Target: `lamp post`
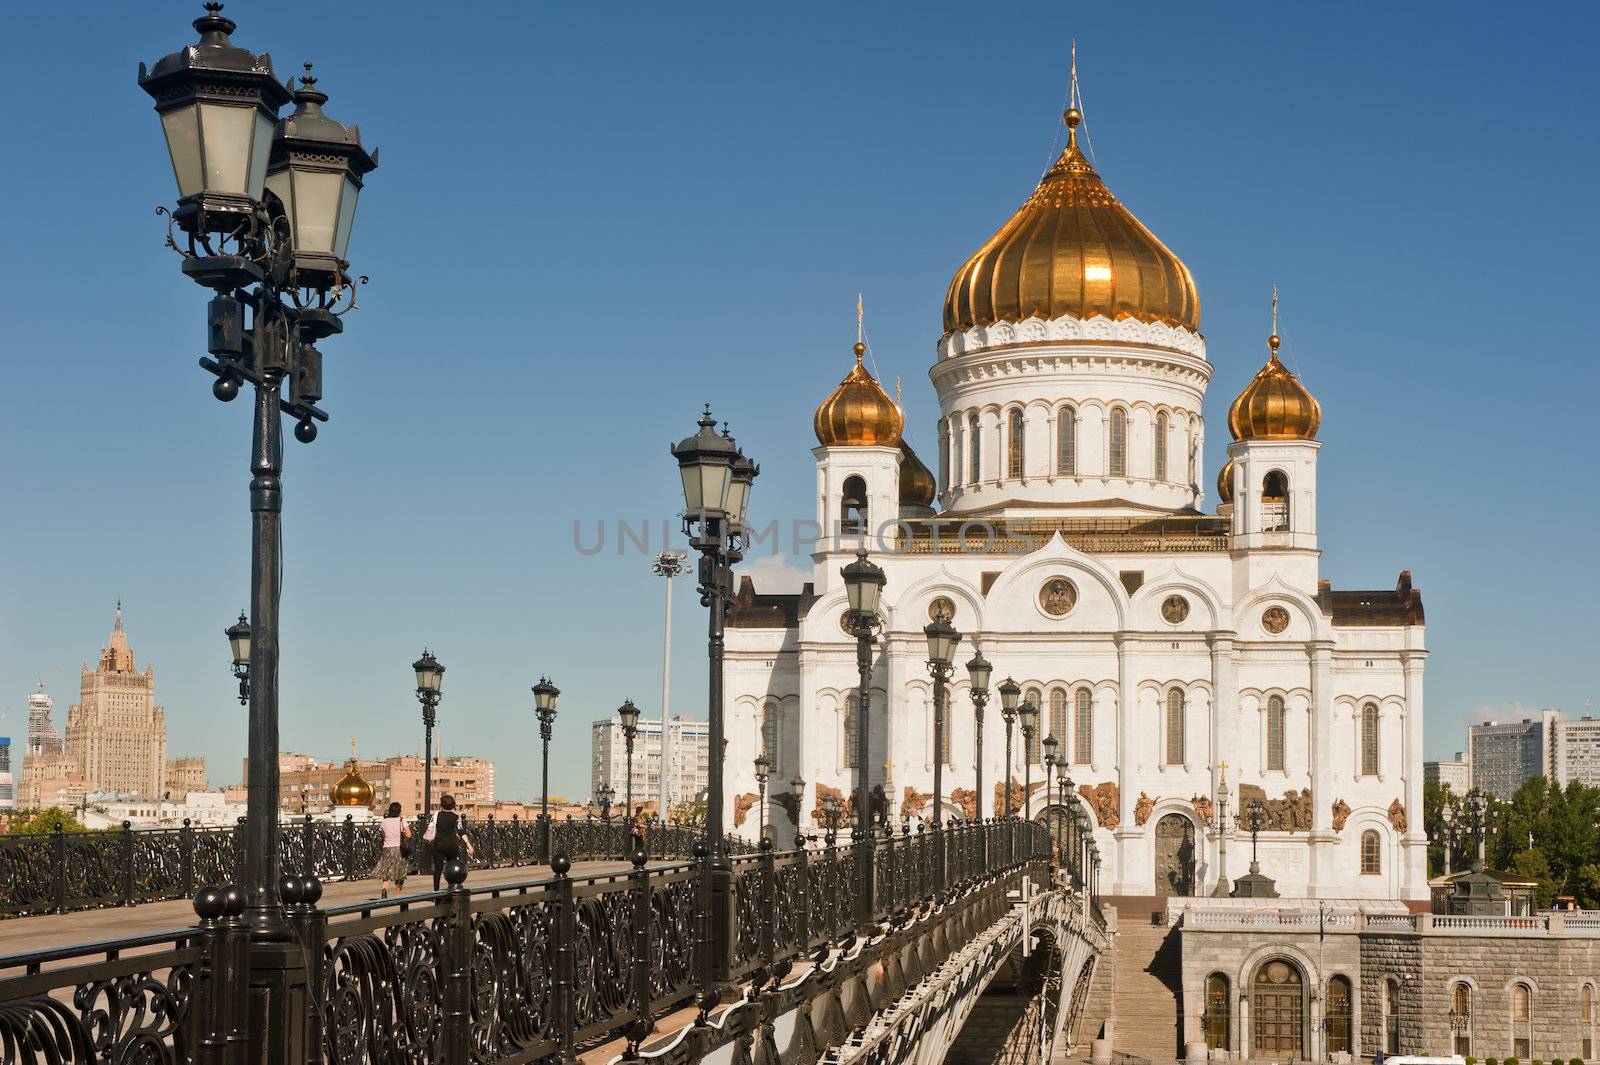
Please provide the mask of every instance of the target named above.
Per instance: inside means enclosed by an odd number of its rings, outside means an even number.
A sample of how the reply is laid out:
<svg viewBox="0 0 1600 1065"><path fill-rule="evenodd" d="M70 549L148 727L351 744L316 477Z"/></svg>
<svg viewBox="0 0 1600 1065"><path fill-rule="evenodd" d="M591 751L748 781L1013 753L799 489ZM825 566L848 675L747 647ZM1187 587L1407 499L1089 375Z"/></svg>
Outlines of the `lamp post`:
<svg viewBox="0 0 1600 1065"><path fill-rule="evenodd" d="M625 743L626 756L625 811L625 819L631 833L634 816L632 762L638 727L639 710L628 698L617 710Z"/></svg>
<svg viewBox="0 0 1600 1065"><path fill-rule="evenodd" d="M942 892L946 877L946 850L942 830L942 770L945 759L944 745L946 724L947 682L954 669L953 658L954 651L961 638L941 609L924 629L928 652L927 666L934 683L934 762L933 771L935 852L937 865L937 880Z"/></svg>
<svg viewBox="0 0 1600 1065"><path fill-rule="evenodd" d="M757 756L754 763L755 774L758 785L758 841L768 838L768 824L766 808L766 794L771 764L765 753Z"/></svg>
<svg viewBox="0 0 1600 1065"><path fill-rule="evenodd" d="M801 825L803 802L805 791L805 782L803 778L797 775L790 782L790 789L794 807L794 848L800 851L804 846Z"/></svg>
<svg viewBox="0 0 1600 1065"><path fill-rule="evenodd" d="M669 448L678 464L684 497L683 530L700 556L697 576L702 605L708 607L708 775L706 825L709 857L707 883L703 884L702 911L709 923L714 898L725 916L731 904L731 874L723 826L724 709L723 693L724 625L732 590L732 566L743 557L745 517L750 491L760 467L741 453L731 435L718 435L708 405L698 423L698 431ZM715 958L727 958L731 920L721 919L704 926L698 999L702 1018L719 998L714 986Z"/></svg>
<svg viewBox="0 0 1600 1065"><path fill-rule="evenodd" d="M308 73L296 90L279 81L266 55L257 56L229 40L236 25L212 2L193 24L200 39L139 71L139 85L154 99L179 191L175 209L169 211L169 244L183 256L182 273L214 292L207 309L209 355L199 363L214 376L213 395L224 402L236 398L243 382L256 386L250 459L251 587L248 615L254 628L248 655L248 809L242 877L252 940L283 944L291 940L279 891L278 611L281 591L282 413L296 418L296 438L308 443L327 414L315 405L321 398L321 354L315 343L342 330L341 315L353 307L353 285L344 259L357 193L377 161L362 148L357 132L322 114L323 94ZM270 959L269 951L251 955L251 982L275 1010L288 990L285 974L301 963ZM267 1061L289 1052L281 1032L252 1032L253 1048ZM281 198L302 185L307 195L286 202ZM295 112L279 121L279 111L293 100Z"/></svg>
<svg viewBox="0 0 1600 1065"><path fill-rule="evenodd" d="M239 700L241 705L248 705L250 688L249 679L249 665L251 653L251 629L244 611L241 611L238 622L226 628L225 633L229 641L232 657L232 671L239 684Z"/></svg>
<svg viewBox="0 0 1600 1065"><path fill-rule="evenodd" d="M969 678L969 693L974 707L975 753L974 757L975 789L974 823L981 827L983 823L983 745L984 711L988 698L988 687L993 667L978 649L966 665ZM979 827L980 863L987 868L987 834Z"/></svg>
<svg viewBox="0 0 1600 1065"><path fill-rule="evenodd" d="M1264 822L1265 808L1260 799L1250 801L1247 807L1246 816L1251 834L1252 849L1251 874L1259 872L1258 855L1258 835Z"/></svg>
<svg viewBox="0 0 1600 1065"><path fill-rule="evenodd" d="M869 793L870 739L869 716L874 630L880 622L879 613L882 590L886 583L885 571L868 559L866 548L858 548L856 560L843 568L841 574L847 593L848 618L857 643L856 783L854 805L856 818L855 841L858 866L857 929L865 936L873 927L876 834L872 828L871 798Z"/></svg>
<svg viewBox="0 0 1600 1065"><path fill-rule="evenodd" d="M679 550L661 550L651 565L652 573L665 578L662 684L661 736L660 759L659 814L663 822L668 821L670 797L671 738L669 709L670 701L670 660L672 613L671 578L691 572L687 562L687 553Z"/></svg>
<svg viewBox="0 0 1600 1065"><path fill-rule="evenodd" d="M432 739L436 723L436 709L441 697L444 668L426 647L420 658L413 665L417 696L422 706L423 720L425 732L424 787L423 816L425 820L431 812L431 769L433 760Z"/></svg>
<svg viewBox="0 0 1600 1065"><path fill-rule="evenodd" d="M1473 873L1482 873L1485 867L1485 816L1488 805L1486 798L1481 788L1474 788L1468 795L1467 804L1472 820L1472 830L1474 839L1475 853L1472 869Z"/></svg>
<svg viewBox="0 0 1600 1065"><path fill-rule="evenodd" d="M1455 840L1454 810L1447 800L1441 807L1440 814L1442 824L1443 846L1443 875L1447 878L1452 875L1452 851Z"/></svg>
<svg viewBox="0 0 1600 1065"><path fill-rule="evenodd" d="M1051 831L1059 854L1064 861L1067 855L1071 837L1070 816L1074 807L1069 805L1068 797L1073 784L1068 772L1066 756L1062 755L1058 763L1057 778L1057 801L1060 809L1052 814ZM1056 840L1058 825L1060 831Z"/></svg>
<svg viewBox="0 0 1600 1065"><path fill-rule="evenodd" d="M1005 728L1005 776L1003 788L1004 796L1002 815L1008 817L1014 816L1014 809L1010 795L1010 787L1012 780L1012 746L1013 728L1018 712L1018 701L1021 690L1012 678L1008 677L998 688L1001 699L1002 712Z"/></svg>
<svg viewBox="0 0 1600 1065"><path fill-rule="evenodd" d="M1216 814L1218 829L1218 879L1212 893L1213 897L1226 897L1229 893L1229 883L1227 875L1226 847L1230 831L1228 812L1230 801L1230 792L1226 782L1226 762L1220 765L1220 776L1216 799Z"/></svg>
<svg viewBox="0 0 1600 1065"><path fill-rule="evenodd" d="M1052 791L1053 777L1057 759L1056 753L1059 742L1053 734L1045 737L1043 741L1046 791L1045 810L1049 810L1052 803Z"/></svg>
<svg viewBox="0 0 1600 1065"><path fill-rule="evenodd" d="M549 862L551 855L551 829L548 811L548 764L550 743L553 735L553 725L556 715L556 705L560 692L544 675L532 688L542 744L541 811L541 831L542 861Z"/></svg>
<svg viewBox="0 0 1600 1065"><path fill-rule="evenodd" d="M840 809L839 798L834 794L827 794L822 799L825 823L825 844L831 850L836 846Z"/></svg>
<svg viewBox="0 0 1600 1065"><path fill-rule="evenodd" d="M1031 741L1037 730L1038 716L1038 709L1031 700L1024 700L1019 707L1019 714L1023 736L1024 786L1023 821L1031 821Z"/></svg>
<svg viewBox="0 0 1600 1065"><path fill-rule="evenodd" d="M595 798L601 807L602 822L608 834L611 805L615 792L613 787L607 783L603 783L595 789ZM605 849L609 851L609 846Z"/></svg>

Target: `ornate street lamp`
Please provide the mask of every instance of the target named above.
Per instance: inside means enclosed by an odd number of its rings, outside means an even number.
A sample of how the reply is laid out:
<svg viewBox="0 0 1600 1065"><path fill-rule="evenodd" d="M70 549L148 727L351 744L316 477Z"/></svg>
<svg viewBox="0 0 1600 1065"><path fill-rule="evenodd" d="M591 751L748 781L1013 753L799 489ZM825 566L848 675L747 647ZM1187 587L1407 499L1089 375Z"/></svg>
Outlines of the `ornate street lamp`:
<svg viewBox="0 0 1600 1065"><path fill-rule="evenodd" d="M855 842L858 866L857 917L858 930L865 936L876 926L873 917L876 869L875 853L876 835L872 828L869 771L871 765L869 715L874 631L880 624L880 603L887 576L881 568L869 560L866 548L858 547L856 560L842 568L841 574L847 595L847 620L856 639L857 680L855 813L856 817Z"/></svg>
<svg viewBox="0 0 1600 1065"><path fill-rule="evenodd" d="M1441 807L1440 814L1442 824L1443 848L1443 873L1446 878L1452 876L1452 852L1455 841L1455 815L1454 810L1450 802L1446 801Z"/></svg>
<svg viewBox="0 0 1600 1065"><path fill-rule="evenodd" d="M709 856L708 875L702 887L700 932L702 968L698 974L700 1019L717 1004L714 958L729 957L727 940L732 920L711 920L712 899L719 898L724 909L731 904L732 880L723 825L724 712L723 695L724 625L732 591L732 566L743 558L745 516L754 479L760 468L740 452L730 435L718 436L708 405L694 434L669 448L679 468L684 497L683 528L691 547L700 553L698 580L702 605L708 607L708 746L709 750L706 825Z"/></svg>
<svg viewBox="0 0 1600 1065"><path fill-rule="evenodd" d="M758 839L768 839L768 823L766 809L766 794L771 764L764 753L755 758L754 769L758 787Z"/></svg>
<svg viewBox="0 0 1600 1065"><path fill-rule="evenodd" d="M1005 776L1003 788L1004 796L1002 815L1006 817L1014 816L1014 809L1010 794L1010 786L1012 782L1012 746L1013 728L1018 712L1018 701L1021 691L1020 687L1012 678L1008 677L999 686L998 690L1001 698L1002 715L1005 727Z"/></svg>
<svg viewBox="0 0 1600 1065"><path fill-rule="evenodd" d="M626 752L626 795L625 818L631 833L634 815L632 765L635 743L638 732L639 709L628 699L617 710L625 742Z"/></svg>
<svg viewBox="0 0 1600 1065"><path fill-rule="evenodd" d="M1252 849L1251 874L1259 872L1258 857L1258 835L1264 823L1265 807L1261 800L1255 799L1250 802L1247 807L1246 816L1251 835Z"/></svg>
<svg viewBox="0 0 1600 1065"><path fill-rule="evenodd" d="M1025 700L1020 705L1018 710L1024 742L1024 787L1023 818L1025 822L1031 821L1031 742L1037 731L1038 719L1038 709L1031 700Z"/></svg>
<svg viewBox="0 0 1600 1065"><path fill-rule="evenodd" d="M541 833L542 861L549 862L551 855L551 828L548 810L548 762L550 742L553 736L553 724L556 717L556 706L560 691L547 677L542 676L532 688L535 712L538 719L542 746L541 804Z"/></svg>
<svg viewBox="0 0 1600 1065"><path fill-rule="evenodd" d="M1049 810L1052 804L1052 779L1057 760L1057 750L1059 742L1053 734L1045 737L1042 743L1044 750L1044 758L1046 791L1045 810Z"/></svg>
<svg viewBox="0 0 1600 1065"><path fill-rule="evenodd" d="M822 797L822 803L826 827L825 836L825 844L831 850L836 846L837 836L837 829L839 824L840 804L838 796L830 793Z"/></svg>
<svg viewBox="0 0 1600 1065"><path fill-rule="evenodd" d="M1230 802L1230 791L1226 782L1226 762L1220 766L1219 782L1215 800L1216 820L1218 827L1218 881L1212 892L1213 897L1223 897L1229 894L1229 883L1227 875L1226 847L1230 832L1228 813Z"/></svg>
<svg viewBox="0 0 1600 1065"><path fill-rule="evenodd" d="M1070 815L1077 805L1070 800L1071 790L1074 786L1068 772L1067 758L1063 755L1058 762L1057 775L1057 797L1058 809L1052 814L1051 829L1052 838L1061 860L1066 860L1070 839Z"/></svg>
<svg viewBox="0 0 1600 1065"><path fill-rule="evenodd" d="M974 657L966 663L969 679L969 693L974 707L975 751L975 798L974 823L981 826L983 822L983 747L984 711L989 695L988 688L993 667L979 650L975 650ZM987 868L987 835L980 830L980 861Z"/></svg>
<svg viewBox="0 0 1600 1065"><path fill-rule="evenodd" d="M225 633L229 641L232 657L232 673L239 683L239 700L242 705L247 705L249 700L249 665L251 653L251 629L244 611L241 611L238 622L226 628Z"/></svg>
<svg viewBox="0 0 1600 1065"><path fill-rule="evenodd" d="M346 180L358 186L377 161L361 147L358 131L326 118L317 129L302 129L277 115L294 98L306 109L314 89L303 84L298 92L280 82L268 57L237 46L229 40L236 27L214 0L193 24L200 39L139 70L139 85L154 101L177 186L178 200L170 214L169 244L182 255L182 272L213 292L207 311L209 356L199 361L215 378L213 394L232 401L246 381L256 388L250 467L251 542L250 643L247 668L249 798L241 872L252 942L248 964L261 1009L250 1016L277 1016L304 972L280 898L278 656L281 585L282 415L296 419L296 438L308 443L327 414L320 409L322 357L315 343L341 330L341 315L353 308L353 287L343 256L353 216L341 197ZM341 192L332 226L342 232L338 259L301 273L295 225L278 196L268 188L268 174L283 167L296 174L308 167L311 153L320 157L314 166L336 171ZM280 1030L253 1030L251 1049L263 1061L282 1060L300 1053ZM324 206L307 201L308 221Z"/></svg>
<svg viewBox="0 0 1600 1065"><path fill-rule="evenodd" d="M804 842L801 829L801 822L805 789L805 780L797 774L790 782L790 790L793 801L794 817L794 846L797 851L804 848Z"/></svg>
<svg viewBox="0 0 1600 1065"><path fill-rule="evenodd" d="M602 823L609 837L609 831L610 811L615 792L614 788L608 783L603 783L595 789L595 798L601 807Z"/></svg>
<svg viewBox="0 0 1600 1065"><path fill-rule="evenodd" d="M937 865L937 881L942 892L946 879L946 851L942 828L942 769L945 761L944 742L946 724L947 682L954 669L953 659L954 651L961 638L941 609L924 629L928 652L927 666L934 683L934 764L933 771L935 852Z"/></svg>
<svg viewBox="0 0 1600 1065"><path fill-rule="evenodd" d="M416 683L416 692L423 709L423 721L425 728L424 791L423 815L425 822L431 811L431 797L432 739L436 723L436 708L442 696L442 679L445 668L426 647L421 657L413 665Z"/></svg>

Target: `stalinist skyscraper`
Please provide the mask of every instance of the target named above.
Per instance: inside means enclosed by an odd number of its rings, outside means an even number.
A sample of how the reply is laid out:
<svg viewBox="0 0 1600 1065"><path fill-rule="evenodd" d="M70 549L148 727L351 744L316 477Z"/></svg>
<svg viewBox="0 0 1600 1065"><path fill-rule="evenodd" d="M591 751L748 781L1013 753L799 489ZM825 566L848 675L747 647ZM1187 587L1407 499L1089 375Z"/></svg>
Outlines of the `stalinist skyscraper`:
<svg viewBox="0 0 1600 1065"><path fill-rule="evenodd" d="M153 702L153 666L138 672L124 632L120 600L109 644L102 650L97 668L82 667L80 703L70 706L66 732L67 753L94 789L156 799L161 796L166 748L164 710Z"/></svg>

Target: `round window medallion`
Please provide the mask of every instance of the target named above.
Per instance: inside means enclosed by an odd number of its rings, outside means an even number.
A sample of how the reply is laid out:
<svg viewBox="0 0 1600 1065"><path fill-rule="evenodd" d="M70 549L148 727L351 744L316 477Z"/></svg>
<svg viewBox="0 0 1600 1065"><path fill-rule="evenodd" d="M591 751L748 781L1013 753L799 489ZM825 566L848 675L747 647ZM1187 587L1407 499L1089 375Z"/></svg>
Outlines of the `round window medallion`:
<svg viewBox="0 0 1600 1065"><path fill-rule="evenodd" d="M1077 589L1069 579L1057 577L1046 581L1039 591L1039 605L1046 614L1057 617L1066 615L1074 608L1077 596Z"/></svg>
<svg viewBox="0 0 1600 1065"><path fill-rule="evenodd" d="M928 605L928 616L930 620L935 620L941 613L946 621L954 621L956 610L955 605L950 598L943 596L937 596Z"/></svg>
<svg viewBox="0 0 1600 1065"><path fill-rule="evenodd" d="M1266 609L1262 616L1262 625L1267 632L1275 635L1284 632L1290 623L1290 615L1286 608L1279 606L1273 606Z"/></svg>
<svg viewBox="0 0 1600 1065"><path fill-rule="evenodd" d="M854 639L857 635L853 624L853 620L851 612L847 609L841 613L839 620L839 627L844 634Z"/></svg>
<svg viewBox="0 0 1600 1065"><path fill-rule="evenodd" d="M1164 600L1161 607L1161 616L1168 624L1177 625L1186 620L1191 610L1186 599L1179 595L1171 595Z"/></svg>
<svg viewBox="0 0 1600 1065"><path fill-rule="evenodd" d="M1266 967L1265 974L1268 980L1273 983L1286 983L1290 981L1292 974L1290 967L1282 961L1272 961Z"/></svg>

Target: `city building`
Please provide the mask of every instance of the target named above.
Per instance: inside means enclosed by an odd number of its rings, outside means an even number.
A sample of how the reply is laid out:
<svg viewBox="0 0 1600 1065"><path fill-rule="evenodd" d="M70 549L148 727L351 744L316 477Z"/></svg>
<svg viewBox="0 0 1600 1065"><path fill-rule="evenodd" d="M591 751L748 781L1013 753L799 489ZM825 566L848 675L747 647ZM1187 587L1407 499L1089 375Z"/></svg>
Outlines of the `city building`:
<svg viewBox="0 0 1600 1065"><path fill-rule="evenodd" d="M850 794L861 759L886 817L974 816L975 721L964 662L978 649L1041 710L1041 734L1055 735L1106 862L1101 883L1115 895L1190 895L1220 878L1217 799L1225 791L1233 818L1259 799L1266 814L1259 861L1285 895L1427 900L1423 827L1424 608L1407 570L1386 590L1337 590L1319 571L1319 402L1281 359L1275 320L1264 357L1231 350L1214 366L1201 331L1198 288L1187 266L1117 200L1069 132L1066 148L1022 207L953 274L930 376L939 402L920 436L938 476L913 451L902 408L870 373L859 341L841 384L814 410L817 529L810 579L799 593L764 593L743 576L727 623L725 824L750 836L756 824L815 824L821 788ZM868 751L857 750L857 665L841 572L863 545L887 575L872 659ZM942 747L937 751L924 626L941 614L961 632ZM1240 390L1228 410L1226 455L1214 467L1219 505L1207 508L1203 400L1214 373ZM983 720L983 814L996 813L1006 744L997 699L992 697ZM1028 759L1037 815L1046 789L1040 748L1017 737L1012 777L1020 791ZM753 760L763 748L772 762L770 810L756 818ZM943 764L943 795L932 795L935 759ZM788 502L764 499L766 514L788 514ZM806 798L794 803L788 781L806 780Z"/></svg>
<svg viewBox="0 0 1600 1065"><path fill-rule="evenodd" d="M190 792L203 792L207 791L206 780L205 759L199 756L185 756L166 762L162 792L164 797L171 799L178 799Z"/></svg>
<svg viewBox="0 0 1600 1065"><path fill-rule="evenodd" d="M9 736L0 736L0 810L16 809L16 789L12 766L12 742Z"/></svg>
<svg viewBox="0 0 1600 1065"><path fill-rule="evenodd" d="M1600 721L1590 716L1577 719L1557 718L1553 728L1552 764L1555 780L1563 786L1576 782L1591 786L1600 786Z"/></svg>
<svg viewBox="0 0 1600 1065"><path fill-rule="evenodd" d="M1553 762L1555 725L1561 717L1560 710L1545 709L1514 723L1491 722L1468 727L1468 756L1472 783L1498 798L1509 799L1523 782L1534 776L1553 777Z"/></svg>
<svg viewBox="0 0 1600 1065"><path fill-rule="evenodd" d="M386 808L390 801L399 801L407 815L422 812L424 785L424 759L414 756L395 756L382 761L358 760L342 763L324 762L303 753L280 754L280 805L293 816L325 814L336 805L334 798L338 784L353 770L372 791L374 807ZM453 794L463 814L495 804L495 764L485 759L468 756L436 757L432 767L432 793L435 807L441 794ZM242 761L244 778L248 781L249 766L247 758Z"/></svg>
<svg viewBox="0 0 1600 1065"><path fill-rule="evenodd" d="M187 823L193 827L227 827L235 825L247 813L247 804L243 796L230 798L222 792L191 791L179 797L159 800L127 799L110 799L91 795L80 805L79 820L91 829L116 828L125 822L136 828L180 827Z"/></svg>
<svg viewBox="0 0 1600 1065"><path fill-rule="evenodd" d="M668 804L698 799L707 788L708 776L707 759L709 728L707 723L675 717L669 723L668 747L670 752L668 783ZM603 784L613 788L613 804L619 806L625 802L628 777L626 744L620 721L611 718L594 721L591 727L591 802ZM641 718L635 740L632 770L632 792L636 806L648 804L647 812L654 811L660 797L662 723Z"/></svg>
<svg viewBox="0 0 1600 1065"><path fill-rule="evenodd" d="M53 699L45 692L43 680L38 680L36 691L27 696L28 726L27 755L60 755L63 751L63 742L53 723Z"/></svg>
<svg viewBox="0 0 1600 1065"><path fill-rule="evenodd" d="M94 670L85 663L81 675L80 701L69 708L65 747L83 777L91 783L91 789L149 798L160 798L164 782L166 732L163 708L155 704L153 695L154 669L147 663L145 671L138 672L123 629L122 606L118 601L112 634Z"/></svg>
<svg viewBox="0 0 1600 1065"><path fill-rule="evenodd" d="M93 786L79 773L76 761L63 752L51 755L35 755L25 758L17 791L18 808L32 810L56 807L67 809L81 807Z"/></svg>
<svg viewBox="0 0 1600 1065"><path fill-rule="evenodd" d="M1456 752L1452 760L1428 761L1423 764L1424 783L1433 783L1442 785L1457 795L1464 795L1471 789L1471 779L1470 764L1464 752Z"/></svg>

